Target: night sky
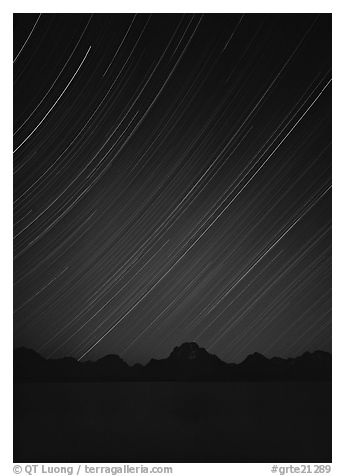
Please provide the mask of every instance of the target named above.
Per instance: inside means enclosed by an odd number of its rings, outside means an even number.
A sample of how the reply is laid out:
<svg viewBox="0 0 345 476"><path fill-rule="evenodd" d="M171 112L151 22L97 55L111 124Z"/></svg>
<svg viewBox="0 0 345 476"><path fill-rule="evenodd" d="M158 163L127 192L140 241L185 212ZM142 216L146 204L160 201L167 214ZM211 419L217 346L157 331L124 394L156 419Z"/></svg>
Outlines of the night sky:
<svg viewBox="0 0 345 476"><path fill-rule="evenodd" d="M331 16L327 14L14 14L14 345L32 348L47 357L71 356L91 360L113 352L131 363L166 357L176 345L193 340L224 360L237 362L254 352L285 357L319 349L331 351Z"/></svg>

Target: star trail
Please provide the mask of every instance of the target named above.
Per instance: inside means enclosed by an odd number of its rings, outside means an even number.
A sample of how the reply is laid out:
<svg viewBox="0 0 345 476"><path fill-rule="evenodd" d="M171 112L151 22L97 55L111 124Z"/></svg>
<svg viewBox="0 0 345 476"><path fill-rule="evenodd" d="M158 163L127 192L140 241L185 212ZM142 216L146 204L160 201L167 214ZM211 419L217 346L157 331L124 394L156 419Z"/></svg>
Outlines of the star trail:
<svg viewBox="0 0 345 476"><path fill-rule="evenodd" d="M224 360L237 362L254 352L285 357L319 349L331 350L331 14L14 14L13 66L14 70L14 344L35 349L46 357L73 356L78 359L95 359L114 352L131 364L167 356L176 345L193 340Z"/></svg>

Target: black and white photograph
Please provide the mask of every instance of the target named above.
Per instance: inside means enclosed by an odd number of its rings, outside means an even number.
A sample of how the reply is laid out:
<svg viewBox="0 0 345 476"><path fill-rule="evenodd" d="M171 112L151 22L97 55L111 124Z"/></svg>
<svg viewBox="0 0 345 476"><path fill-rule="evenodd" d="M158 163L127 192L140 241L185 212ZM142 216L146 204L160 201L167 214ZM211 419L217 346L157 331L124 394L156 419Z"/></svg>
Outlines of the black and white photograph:
<svg viewBox="0 0 345 476"><path fill-rule="evenodd" d="M331 473L332 460L332 13L231 12L231 3L227 12L116 12L116 3L110 12L13 12L13 26L13 352L13 462L24 471L24 464L266 463L279 474L281 464L309 465L310 472Z"/></svg>

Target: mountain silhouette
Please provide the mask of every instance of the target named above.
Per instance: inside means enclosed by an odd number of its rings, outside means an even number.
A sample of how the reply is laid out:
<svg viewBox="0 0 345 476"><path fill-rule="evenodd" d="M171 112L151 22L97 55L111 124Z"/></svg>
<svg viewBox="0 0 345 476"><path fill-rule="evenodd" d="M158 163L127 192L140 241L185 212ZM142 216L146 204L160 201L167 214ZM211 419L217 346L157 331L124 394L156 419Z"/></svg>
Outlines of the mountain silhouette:
<svg viewBox="0 0 345 476"><path fill-rule="evenodd" d="M130 366L117 355L107 355L96 361L79 362L71 356L59 359L46 359L33 350L22 347L14 350L14 381L144 381L274 381L278 380L323 381L331 380L331 354L323 351L307 352L297 358L268 358L258 353L251 354L240 364L226 363L194 342L189 342L176 347L166 359L152 359L145 365L137 364Z"/></svg>

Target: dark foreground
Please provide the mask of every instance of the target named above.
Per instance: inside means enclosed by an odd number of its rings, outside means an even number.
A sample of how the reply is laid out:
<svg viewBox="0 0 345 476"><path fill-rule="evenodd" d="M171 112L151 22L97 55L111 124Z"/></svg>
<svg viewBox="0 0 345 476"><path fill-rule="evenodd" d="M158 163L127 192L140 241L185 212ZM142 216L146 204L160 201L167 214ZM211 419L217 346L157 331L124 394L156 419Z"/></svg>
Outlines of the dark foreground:
<svg viewBox="0 0 345 476"><path fill-rule="evenodd" d="M331 462L331 382L212 382L115 382L111 383L18 383L14 385L14 462L221 462Z"/></svg>

